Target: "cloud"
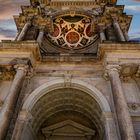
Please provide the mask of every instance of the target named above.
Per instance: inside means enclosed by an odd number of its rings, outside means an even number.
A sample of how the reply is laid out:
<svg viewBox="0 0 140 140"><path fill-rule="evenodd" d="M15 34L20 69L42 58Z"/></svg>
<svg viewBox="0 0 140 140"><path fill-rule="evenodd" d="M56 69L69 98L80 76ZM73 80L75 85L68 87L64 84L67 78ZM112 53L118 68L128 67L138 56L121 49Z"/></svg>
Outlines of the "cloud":
<svg viewBox="0 0 140 140"><path fill-rule="evenodd" d="M125 10L129 12L130 13L136 14L140 14L140 5L126 5L125 8Z"/></svg>
<svg viewBox="0 0 140 140"><path fill-rule="evenodd" d="M5 36L3 37L11 38L15 37L15 33L16 34L15 30L7 29L0 28L1 35Z"/></svg>
<svg viewBox="0 0 140 140"><path fill-rule="evenodd" d="M130 29L129 34L129 36L131 39L140 38L140 28L135 29L137 28L133 29Z"/></svg>
<svg viewBox="0 0 140 140"><path fill-rule="evenodd" d="M130 39L140 38L140 32L136 32L132 33L129 35Z"/></svg>
<svg viewBox="0 0 140 140"><path fill-rule="evenodd" d="M18 13L21 9L21 7L20 9L21 5L28 5L29 4L29 0L0 0L0 11L1 11L0 15L0 19L8 19L13 17L13 15L18 14Z"/></svg>
<svg viewBox="0 0 140 140"><path fill-rule="evenodd" d="M10 39L14 38L17 31L16 32L16 27L14 23L13 19L3 19L5 20L0 20L0 39L8 39L6 38Z"/></svg>
<svg viewBox="0 0 140 140"><path fill-rule="evenodd" d="M132 0L130 1L135 1L140 2L140 0Z"/></svg>
<svg viewBox="0 0 140 140"><path fill-rule="evenodd" d="M16 27L13 19L13 15L18 15L21 10L21 5L29 5L29 1L31 0L0 0L0 40L7 39L13 39L15 37L16 31Z"/></svg>
<svg viewBox="0 0 140 140"><path fill-rule="evenodd" d="M15 30L7 29L0 28L0 40L8 40L6 39L11 40L13 40L14 39L16 35L16 31Z"/></svg>

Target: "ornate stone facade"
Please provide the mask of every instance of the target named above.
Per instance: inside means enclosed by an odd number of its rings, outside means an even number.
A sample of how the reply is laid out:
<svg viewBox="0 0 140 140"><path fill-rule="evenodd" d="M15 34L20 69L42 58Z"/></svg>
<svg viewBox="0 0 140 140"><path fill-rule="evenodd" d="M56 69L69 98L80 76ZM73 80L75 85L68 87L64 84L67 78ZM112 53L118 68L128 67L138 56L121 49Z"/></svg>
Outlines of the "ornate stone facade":
<svg viewBox="0 0 140 140"><path fill-rule="evenodd" d="M123 13L123 6L116 6L116 0L78 0L76 1L72 0L68 1L60 0L31 0L31 6L22 6L22 12L18 16L14 16L18 31L18 33L14 41L4 41L0 43L0 121L0 140L78 140L140 140L140 43L129 41L127 34L132 17Z"/></svg>

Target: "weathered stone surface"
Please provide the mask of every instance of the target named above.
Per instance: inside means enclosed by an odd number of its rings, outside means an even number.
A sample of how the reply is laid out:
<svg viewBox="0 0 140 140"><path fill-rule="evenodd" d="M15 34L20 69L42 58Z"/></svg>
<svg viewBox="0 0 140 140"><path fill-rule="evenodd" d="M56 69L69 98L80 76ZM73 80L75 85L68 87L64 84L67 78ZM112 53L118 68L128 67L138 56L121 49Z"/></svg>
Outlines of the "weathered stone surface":
<svg viewBox="0 0 140 140"><path fill-rule="evenodd" d="M119 76L119 72L117 68L114 68L110 69L108 73L109 73L109 77L111 82L112 91L116 112L119 126L121 137L124 140L134 140L136 139L135 136L134 132L133 127L132 121L129 113L128 108L124 94L123 90Z"/></svg>
<svg viewBox="0 0 140 140"><path fill-rule="evenodd" d="M16 102L17 102L20 91L20 87L21 88L26 72L25 74L26 69L22 68L18 68L15 76L11 86L9 90L8 96L7 96L5 100L1 111L0 124L0 138L1 140L5 139L7 134L10 123L13 113Z"/></svg>
<svg viewBox="0 0 140 140"><path fill-rule="evenodd" d="M135 140L131 117L133 121L136 139L139 139L140 105L140 44L136 42L129 42L127 34L132 17L123 13L124 6L115 6L116 0L105 1L103 0L68 1L54 0L31 0L31 6L22 6L22 13L18 16L14 16L18 31L15 41L4 41L0 43L0 127L0 131L1 140L44 140L48 138L51 140L61 138L61 140L66 139L71 136L75 138L71 132L71 128L73 133L81 139L96 140ZM108 76L108 70L105 66L115 66L119 66L120 75L115 71L110 71ZM22 67L15 76L14 65ZM72 122L76 128L69 126L64 127L65 122ZM29 65L30 69L26 74L24 65ZM24 76L26 79L26 86L21 86ZM53 132L45 131L45 136L41 131L45 129L53 130ZM15 112L10 125L11 115L13 111ZM51 127L57 128L60 126L64 126L56 131ZM4 138L8 129L8 139ZM22 95L18 96L21 88L22 87ZM16 121L16 125L12 122L13 120ZM67 40L68 33L71 34ZM89 135L83 134L87 131ZM94 136L91 130L95 131ZM116 21L112 22L114 18ZM112 97L114 97L114 103ZM111 80L111 85L109 80Z"/></svg>

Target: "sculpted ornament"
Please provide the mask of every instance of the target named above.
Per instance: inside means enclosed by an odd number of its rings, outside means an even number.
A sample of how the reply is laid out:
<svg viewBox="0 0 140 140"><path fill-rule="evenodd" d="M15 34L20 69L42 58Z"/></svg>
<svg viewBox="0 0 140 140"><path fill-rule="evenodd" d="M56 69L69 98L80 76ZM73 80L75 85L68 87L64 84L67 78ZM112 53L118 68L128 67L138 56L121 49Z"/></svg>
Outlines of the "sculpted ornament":
<svg viewBox="0 0 140 140"><path fill-rule="evenodd" d="M90 10L88 10L88 13L94 17L97 16L101 15L103 11L101 8L102 7L99 7L95 9L96 8L94 8Z"/></svg>
<svg viewBox="0 0 140 140"><path fill-rule="evenodd" d="M138 103L128 103L129 110L132 112L140 112L140 104Z"/></svg>
<svg viewBox="0 0 140 140"><path fill-rule="evenodd" d="M53 22L53 27L54 31L47 34L46 35L47 39L53 44L61 48L68 49L78 49L83 48L93 43L98 39L98 35L96 30L97 30L95 26L92 21L93 19L89 18L91 17L77 15L71 16L72 15L67 15L65 16L60 16L55 18Z"/></svg>
<svg viewBox="0 0 140 140"><path fill-rule="evenodd" d="M119 74L121 71L121 66L117 65L107 65L106 67L105 65L105 69L104 72L103 77L105 80L109 80L109 73L112 71L118 71Z"/></svg>
<svg viewBox="0 0 140 140"><path fill-rule="evenodd" d="M1 66L0 69L0 80L9 80L13 79L14 75L15 75L15 71L13 67L9 65L10 66Z"/></svg>
<svg viewBox="0 0 140 140"><path fill-rule="evenodd" d="M70 87L71 86L72 74L69 73L69 71L65 74L64 75L64 87Z"/></svg>

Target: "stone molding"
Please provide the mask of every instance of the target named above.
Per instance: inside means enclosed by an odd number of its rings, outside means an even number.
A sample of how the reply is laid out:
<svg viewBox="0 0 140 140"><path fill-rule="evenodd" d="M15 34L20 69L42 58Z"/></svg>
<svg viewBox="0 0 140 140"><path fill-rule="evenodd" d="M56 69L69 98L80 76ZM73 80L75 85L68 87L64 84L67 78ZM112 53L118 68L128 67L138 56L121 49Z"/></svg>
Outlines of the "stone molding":
<svg viewBox="0 0 140 140"><path fill-rule="evenodd" d="M89 136L87 137L92 136L90 137L94 136L96 131L92 129L78 123L71 120L67 120L62 122L46 127L42 129L42 133L48 138L52 135L67 136L67 137L72 136L76 137L77 136L83 136L81 137L87 136L85 137ZM73 132L69 133L68 134L67 129L68 127L71 131L74 127L74 132L75 130L75 129L77 130L76 134L75 131L73 134ZM66 132L65 130L66 127ZM58 129L58 133L57 131Z"/></svg>
<svg viewBox="0 0 140 140"><path fill-rule="evenodd" d="M72 74L68 73L67 73L65 74L64 75L64 87L71 87L72 78Z"/></svg>
<svg viewBox="0 0 140 140"><path fill-rule="evenodd" d="M102 115L103 121L106 120L113 120L113 116L112 112L103 112Z"/></svg>
<svg viewBox="0 0 140 140"><path fill-rule="evenodd" d="M127 64L123 64L119 65L120 64L116 65L117 64L111 65L106 65L105 68L103 77L107 80L109 80L108 77L109 75L108 74L113 71L118 71L119 74L121 79L124 81L127 81L134 76L134 77L137 76L135 77L140 77L140 66L138 64L128 63Z"/></svg>
<svg viewBox="0 0 140 140"><path fill-rule="evenodd" d="M90 95L97 103L102 111L103 112L109 115L106 115L105 121L111 121L109 120L113 121L113 120L110 114L111 114L111 110L108 102L102 93L92 85L81 80L75 79L71 77L73 75L69 74L67 74L69 80L65 80L65 78L59 78L55 80L50 80L52 81L47 82L39 87L33 91L25 101L23 105L22 110L27 112L31 112L32 114L33 115L37 117L36 119L39 120L41 115L41 113L40 113L37 115L34 114L33 109L35 104L37 104L37 102L41 100L41 98L45 96L49 96L49 93L60 89L66 88L68 87L65 87L64 83L67 82L71 84L71 87L68 88L71 88L76 89L81 91L87 93L87 97L88 96ZM35 124L33 127L33 130L37 131L37 130L36 126L40 125L39 123L34 120L34 121L39 124ZM108 131L108 129L106 133L110 133ZM44 104L45 104L45 102L41 102ZM42 110L43 112L47 110ZM101 117L102 119L102 115L101 113ZM47 104L49 104L48 101ZM108 125L109 122L107 122ZM32 120L31 123L32 125ZM88 103L87 101L86 103ZM111 127L110 125L109 127ZM45 100L46 102L46 99ZM57 104L56 105L57 107ZM50 114L50 111L49 112Z"/></svg>
<svg viewBox="0 0 140 140"><path fill-rule="evenodd" d="M46 83L45 83L41 86L34 90L29 96L24 103L22 109L25 110L31 110L32 106L34 106L34 105L38 100L40 98L44 95L53 90L61 88L64 88L64 80L63 78L61 79L62 78L59 79L50 81ZM92 85L81 80L72 79L71 82L71 84L73 88L81 90L85 92L91 96L97 101L100 106L102 110L102 111L106 112L110 112L111 111L110 106L107 100L101 92Z"/></svg>

